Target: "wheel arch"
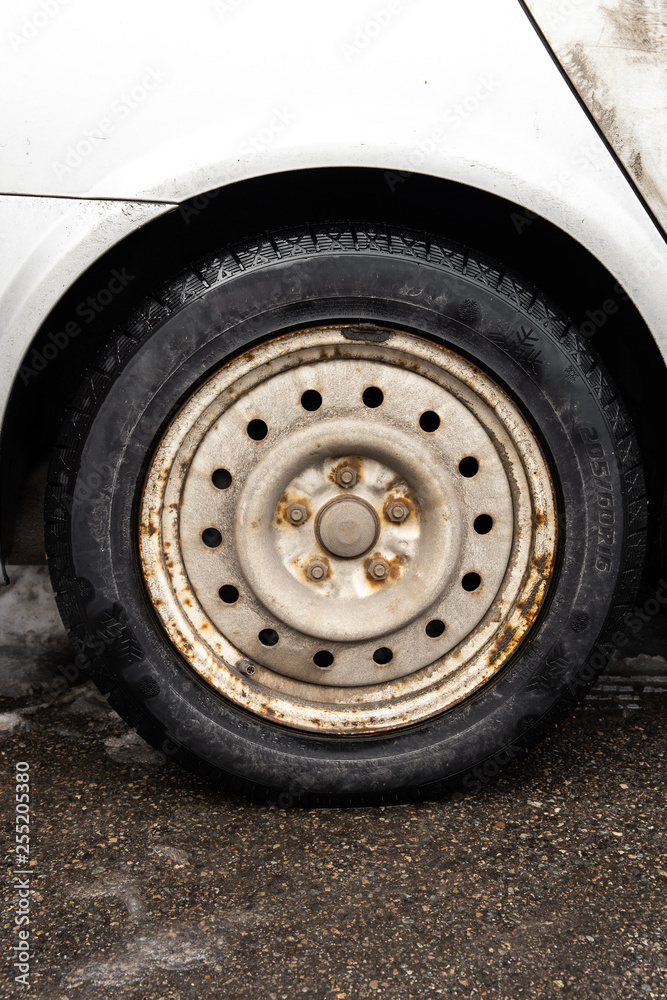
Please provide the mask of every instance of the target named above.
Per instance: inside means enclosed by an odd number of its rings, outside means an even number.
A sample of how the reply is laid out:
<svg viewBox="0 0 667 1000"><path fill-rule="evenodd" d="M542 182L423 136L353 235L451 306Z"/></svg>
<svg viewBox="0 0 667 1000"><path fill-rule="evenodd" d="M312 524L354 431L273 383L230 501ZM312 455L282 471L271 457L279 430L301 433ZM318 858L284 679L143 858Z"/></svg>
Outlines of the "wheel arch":
<svg viewBox="0 0 667 1000"><path fill-rule="evenodd" d="M60 417L83 367L99 349L103 332L131 303L177 268L226 242L232 242L269 228L316 220L373 221L442 233L502 261L539 286L593 336L593 343L618 384L634 420L646 467L652 514L651 532L656 574L661 566L660 528L664 489L664 462L661 448L659 401L667 392L667 370L654 336L631 299L607 268L571 234L526 208L481 189L425 174L385 171L371 168L329 167L277 173L245 180L201 194L148 222L112 246L82 272L45 317L25 354L47 343L48 333L62 328L91 289L103 287L112 269L125 267L143 278L104 310L104 324L92 324L88 337L76 339L37 377L27 382L16 376L3 422L0 455L2 556L24 558L26 525L34 515L30 500L38 495L45 479L45 457L53 443Z"/></svg>

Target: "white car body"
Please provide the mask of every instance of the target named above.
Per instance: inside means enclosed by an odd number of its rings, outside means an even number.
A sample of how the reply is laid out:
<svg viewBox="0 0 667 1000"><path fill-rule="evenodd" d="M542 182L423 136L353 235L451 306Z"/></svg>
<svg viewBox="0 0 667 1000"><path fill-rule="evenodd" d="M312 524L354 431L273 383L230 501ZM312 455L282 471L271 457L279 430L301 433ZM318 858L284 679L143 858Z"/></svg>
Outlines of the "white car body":
<svg viewBox="0 0 667 1000"><path fill-rule="evenodd" d="M598 259L631 298L664 356L667 352L667 252L663 228L667 220L665 100L655 102L652 89L664 86L665 30L657 4L615 5L616 20L601 0L535 0L527 5L575 84L588 57L598 88L582 95L599 125L587 114L519 0L392 0L320 2L305 0L197 0L187 5L170 0L118 0L112 8L70 0L11 0L1 12L3 93L13 95L3 110L0 170L0 226L4 250L0 262L0 415L34 339L67 289L121 239L187 200L214 192L232 182L305 168L368 167L390 172L386 183L401 184L403 171L414 171L470 186L524 206L526 225L534 213L568 234ZM642 59L617 37L623 7L632 6L648 33Z"/></svg>

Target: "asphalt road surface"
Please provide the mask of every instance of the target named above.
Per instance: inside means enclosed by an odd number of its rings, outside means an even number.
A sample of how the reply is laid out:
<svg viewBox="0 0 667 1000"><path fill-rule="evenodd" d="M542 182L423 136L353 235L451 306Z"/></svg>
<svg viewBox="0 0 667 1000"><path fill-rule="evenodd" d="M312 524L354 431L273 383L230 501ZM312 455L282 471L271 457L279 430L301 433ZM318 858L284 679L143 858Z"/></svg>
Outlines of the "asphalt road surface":
<svg viewBox="0 0 667 1000"><path fill-rule="evenodd" d="M462 800L363 809L285 810L214 791L148 747L118 718L83 675L64 685L56 682L69 655L44 588L42 569L21 573L17 587L24 587L21 626L9 600L0 596L0 674L0 747L5 878L3 917L5 977L0 995L10 997L178 1000L200 997L264 1000L383 998L572 998L612 1000L667 997L667 869L664 736L667 720L664 622L641 638L647 651L616 661L581 708L541 748L512 765L499 779ZM27 876L14 851L15 763L29 763L31 829ZM19 929L29 929L29 988L14 979L20 944ZM15 924L27 908L30 923Z"/></svg>

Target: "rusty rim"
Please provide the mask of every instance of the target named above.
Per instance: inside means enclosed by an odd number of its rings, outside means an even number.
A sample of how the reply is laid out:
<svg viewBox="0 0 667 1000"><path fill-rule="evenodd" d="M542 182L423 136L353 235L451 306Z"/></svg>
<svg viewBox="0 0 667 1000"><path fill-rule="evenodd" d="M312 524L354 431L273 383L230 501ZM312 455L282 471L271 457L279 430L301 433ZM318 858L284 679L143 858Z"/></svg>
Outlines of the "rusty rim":
<svg viewBox="0 0 667 1000"><path fill-rule="evenodd" d="M537 440L516 406L488 376L459 355L413 335L391 330L381 343L362 342L354 326L315 328L281 337L256 347L224 366L192 395L169 426L153 458L145 485L140 516L140 546L143 571L150 597L166 631L192 668L221 694L244 708L281 724L322 733L377 732L420 722L467 698L505 665L534 622L550 582L556 543L556 512L549 471Z"/></svg>

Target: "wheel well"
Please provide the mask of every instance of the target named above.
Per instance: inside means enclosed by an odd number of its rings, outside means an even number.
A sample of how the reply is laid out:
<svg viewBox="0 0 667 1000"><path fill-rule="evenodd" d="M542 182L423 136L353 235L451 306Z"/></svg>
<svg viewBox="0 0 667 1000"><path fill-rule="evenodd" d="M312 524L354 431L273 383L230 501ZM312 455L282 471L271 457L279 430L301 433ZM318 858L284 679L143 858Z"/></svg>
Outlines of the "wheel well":
<svg viewBox="0 0 667 1000"><path fill-rule="evenodd" d="M594 346L613 375L635 423L646 468L650 505L650 562L647 578L657 579L662 563L662 518L665 471L658 429L661 424L659 401L667 392L667 372L660 352L640 314L609 272L571 236L516 204L472 187L420 174L361 168L320 168L271 175L239 182L194 198L131 234L101 257L69 289L48 316L29 347L39 350L48 342L48 334L60 330L76 316L76 308L91 292L106 286L115 267L138 277L104 309L104 324L89 326L86 337L73 338L37 378L15 380L3 428L0 461L2 552L15 561L34 561L34 527L34 501L45 478L45 459L54 442L61 413L76 384L82 368L96 353L105 330L138 300L186 262L257 232L298 222L334 220L382 222L442 233L501 261L536 284L592 336Z"/></svg>

